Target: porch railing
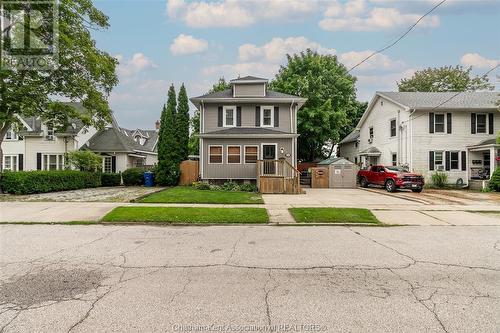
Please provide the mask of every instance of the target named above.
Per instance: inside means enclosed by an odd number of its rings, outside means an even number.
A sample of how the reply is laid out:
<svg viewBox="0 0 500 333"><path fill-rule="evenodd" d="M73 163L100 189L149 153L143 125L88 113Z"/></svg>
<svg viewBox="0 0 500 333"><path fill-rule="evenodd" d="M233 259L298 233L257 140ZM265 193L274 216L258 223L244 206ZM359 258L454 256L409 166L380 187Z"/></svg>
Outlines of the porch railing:
<svg viewBox="0 0 500 333"><path fill-rule="evenodd" d="M285 159L278 160L257 160L257 185L262 193L301 193L300 184L300 171Z"/></svg>

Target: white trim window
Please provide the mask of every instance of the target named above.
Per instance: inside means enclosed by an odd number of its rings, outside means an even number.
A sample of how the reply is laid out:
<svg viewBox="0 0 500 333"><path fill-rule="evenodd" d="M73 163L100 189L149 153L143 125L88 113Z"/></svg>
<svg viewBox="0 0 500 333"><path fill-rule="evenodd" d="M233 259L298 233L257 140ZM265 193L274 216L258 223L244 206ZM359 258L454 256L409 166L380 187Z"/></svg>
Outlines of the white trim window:
<svg viewBox="0 0 500 333"><path fill-rule="evenodd" d="M396 137L397 135L397 128L396 119L391 119L390 122L390 137Z"/></svg>
<svg viewBox="0 0 500 333"><path fill-rule="evenodd" d="M241 146L237 145L228 145L227 148L227 164L241 164Z"/></svg>
<svg viewBox="0 0 500 333"><path fill-rule="evenodd" d="M103 166L103 172L106 173L111 173L112 171L112 156L103 156L102 160Z"/></svg>
<svg viewBox="0 0 500 333"><path fill-rule="evenodd" d="M43 154L42 157L42 169L45 170L63 170L64 168L64 155L62 154Z"/></svg>
<svg viewBox="0 0 500 333"><path fill-rule="evenodd" d="M481 134L486 134L487 132L488 126L487 121L488 123L487 117L488 119L487 114L483 113L480 113L476 114L476 133Z"/></svg>
<svg viewBox="0 0 500 333"><path fill-rule="evenodd" d="M258 159L258 149L259 149L257 145L250 145L244 147L244 163L247 164L256 164Z"/></svg>
<svg viewBox="0 0 500 333"><path fill-rule="evenodd" d="M446 115L443 113L437 113L435 114L434 115L434 133L445 133L446 131Z"/></svg>
<svg viewBox="0 0 500 333"><path fill-rule="evenodd" d="M235 127L236 125L236 116L237 118L236 106L224 106L223 109L223 127Z"/></svg>
<svg viewBox="0 0 500 333"><path fill-rule="evenodd" d="M397 153L392 153L392 166L397 166Z"/></svg>
<svg viewBox="0 0 500 333"><path fill-rule="evenodd" d="M261 117L260 121L261 127L274 127L274 107L272 106L261 106Z"/></svg>
<svg viewBox="0 0 500 333"><path fill-rule="evenodd" d="M18 140L18 136L16 132L15 132L13 128L10 128L6 133L4 139L6 141L16 141Z"/></svg>
<svg viewBox="0 0 500 333"><path fill-rule="evenodd" d="M374 136L374 130L373 126L370 126L369 129L369 139L372 140L373 140Z"/></svg>
<svg viewBox="0 0 500 333"><path fill-rule="evenodd" d="M7 171L18 171L18 156L16 155L4 155L3 158L3 170Z"/></svg>
<svg viewBox="0 0 500 333"><path fill-rule="evenodd" d="M53 141L54 139L55 130L53 125L51 124L46 124L46 131L45 140L49 141Z"/></svg>
<svg viewBox="0 0 500 333"><path fill-rule="evenodd" d="M221 145L211 145L208 147L209 153L209 157L208 164L222 164L223 162L223 146Z"/></svg>
<svg viewBox="0 0 500 333"><path fill-rule="evenodd" d="M434 154L434 170L440 171L444 171L445 167L444 166L444 159L445 155L444 151L435 151Z"/></svg>

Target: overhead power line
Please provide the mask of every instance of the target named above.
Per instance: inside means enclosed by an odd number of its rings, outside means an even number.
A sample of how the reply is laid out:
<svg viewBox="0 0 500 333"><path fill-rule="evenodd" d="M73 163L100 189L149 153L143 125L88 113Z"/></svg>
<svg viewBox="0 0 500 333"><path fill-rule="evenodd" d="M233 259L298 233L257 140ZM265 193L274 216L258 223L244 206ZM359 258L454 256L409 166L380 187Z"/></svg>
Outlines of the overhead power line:
<svg viewBox="0 0 500 333"><path fill-rule="evenodd" d="M347 71L350 72L377 54L381 53L397 44L400 41L408 35L419 23L421 21L427 16L430 14L440 6L448 0L443 0L440 2L423 15L412 25L400 36L393 42L377 51L374 52L352 67Z"/></svg>

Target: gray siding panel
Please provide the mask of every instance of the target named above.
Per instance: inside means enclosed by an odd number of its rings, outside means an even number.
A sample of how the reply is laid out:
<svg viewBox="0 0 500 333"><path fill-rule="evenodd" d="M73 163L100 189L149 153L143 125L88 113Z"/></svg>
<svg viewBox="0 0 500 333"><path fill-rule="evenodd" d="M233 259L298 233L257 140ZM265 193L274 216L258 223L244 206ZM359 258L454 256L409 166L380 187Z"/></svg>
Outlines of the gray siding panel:
<svg viewBox="0 0 500 333"><path fill-rule="evenodd" d="M283 139L226 139L204 138L203 141L203 155L202 159L203 167L203 179L256 179L256 164L244 164L244 145L259 145L259 158L260 160L262 151L261 147L262 143L272 144L277 143L277 157L285 157L291 164L293 155L292 146L293 139L289 138ZM209 151L208 147L211 145L223 145L223 164L208 164L209 156ZM241 145L241 164L227 164L227 145ZM284 154L280 154L280 150L281 146L284 150ZM290 157L285 156L290 153Z"/></svg>
<svg viewBox="0 0 500 333"><path fill-rule="evenodd" d="M235 90L234 96L237 97L261 97L265 96L265 84L261 83L259 84L237 84L234 86Z"/></svg>
<svg viewBox="0 0 500 333"><path fill-rule="evenodd" d="M218 110L219 106L223 106L223 104L209 104L205 104L204 119L204 132L207 133L223 129L225 127L219 127L218 118ZM268 106L279 106L279 126L274 128L274 129L289 133L291 124L290 113L290 103L285 103L275 104L263 101L265 102L257 104L257 105ZM234 105L241 107L241 127L256 127L256 105L255 103L251 104L229 103L226 105Z"/></svg>

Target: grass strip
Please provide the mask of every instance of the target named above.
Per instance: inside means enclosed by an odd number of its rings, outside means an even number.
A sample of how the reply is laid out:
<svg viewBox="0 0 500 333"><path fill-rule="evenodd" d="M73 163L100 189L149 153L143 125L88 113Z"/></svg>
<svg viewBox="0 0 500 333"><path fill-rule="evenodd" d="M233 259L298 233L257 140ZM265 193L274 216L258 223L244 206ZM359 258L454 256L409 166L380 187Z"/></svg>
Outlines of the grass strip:
<svg viewBox="0 0 500 333"><path fill-rule="evenodd" d="M290 208L289 210L296 222L301 223L361 223L378 224L380 223L370 210L358 208Z"/></svg>
<svg viewBox="0 0 500 333"><path fill-rule="evenodd" d="M138 202L147 203L191 203L214 204L262 204L263 202L261 195L259 193L249 192L199 190L192 187L184 186L179 186L148 195L138 200Z"/></svg>

